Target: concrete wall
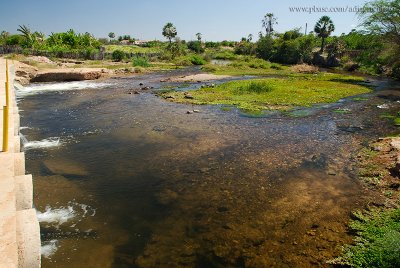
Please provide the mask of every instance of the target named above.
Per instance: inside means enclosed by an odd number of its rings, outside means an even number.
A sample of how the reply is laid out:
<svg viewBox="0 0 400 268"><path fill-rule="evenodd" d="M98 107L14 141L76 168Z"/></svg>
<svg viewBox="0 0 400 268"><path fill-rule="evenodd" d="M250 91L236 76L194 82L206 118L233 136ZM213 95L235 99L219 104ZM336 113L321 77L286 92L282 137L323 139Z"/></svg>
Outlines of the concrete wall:
<svg viewBox="0 0 400 268"><path fill-rule="evenodd" d="M25 175L25 156L21 149L19 132L20 122L19 114L14 92L14 78L15 74L14 67L10 61L10 96L9 119L9 125L7 130L3 130L3 107L5 104L6 61L0 58L0 147L3 142L3 131L8 131L9 139L8 145L9 149L7 152L0 152L0 268L4 267L11 268L16 267L33 268L40 267L41 263L41 257L40 252L41 248L39 223L36 216L36 212L33 208L33 194L32 175Z"/></svg>

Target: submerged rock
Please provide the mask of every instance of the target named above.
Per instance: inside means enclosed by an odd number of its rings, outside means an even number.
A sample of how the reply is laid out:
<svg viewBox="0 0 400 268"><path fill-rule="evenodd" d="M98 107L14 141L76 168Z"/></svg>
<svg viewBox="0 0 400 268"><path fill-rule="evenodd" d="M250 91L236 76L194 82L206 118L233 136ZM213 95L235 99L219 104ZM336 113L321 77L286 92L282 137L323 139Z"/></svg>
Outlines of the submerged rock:
<svg viewBox="0 0 400 268"><path fill-rule="evenodd" d="M177 200L178 198L178 194L171 190L167 189L158 194L157 199L159 203L166 206L171 204Z"/></svg>
<svg viewBox="0 0 400 268"><path fill-rule="evenodd" d="M58 159L49 159L44 161L44 165L51 173L56 174L62 175L83 176L87 176L88 172L83 164L69 159L62 159L56 158Z"/></svg>

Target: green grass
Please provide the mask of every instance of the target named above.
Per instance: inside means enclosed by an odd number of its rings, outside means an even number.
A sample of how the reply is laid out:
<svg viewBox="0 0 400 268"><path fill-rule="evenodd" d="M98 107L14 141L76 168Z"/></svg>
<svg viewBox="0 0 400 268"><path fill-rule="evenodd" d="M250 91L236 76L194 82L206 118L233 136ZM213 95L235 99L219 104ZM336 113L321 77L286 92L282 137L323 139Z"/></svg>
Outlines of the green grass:
<svg viewBox="0 0 400 268"><path fill-rule="evenodd" d="M247 57L239 56L231 63L227 65L217 65L209 64L205 65L202 69L207 72L219 75L231 75L235 76L250 75L258 76L265 75L286 75L291 73L289 67L259 59L252 57Z"/></svg>
<svg viewBox="0 0 400 268"><path fill-rule="evenodd" d="M150 64L147 58L141 57L136 57L132 58L132 65L135 67L140 66L138 67L143 67L145 68L150 67Z"/></svg>
<svg viewBox="0 0 400 268"><path fill-rule="evenodd" d="M282 78L258 79L251 80L233 81L222 84L212 88L204 88L188 92L193 97L188 99L184 92L171 92L160 95L164 97L179 103L202 104L216 104L237 106L240 109L249 111L276 110L288 110L299 106L308 107L318 103L332 103L346 97L370 92L370 89L364 86L355 84L353 82L359 79L354 77L354 81L347 77L342 76L344 82L337 81L339 75L319 75L315 76L307 75L309 76Z"/></svg>
<svg viewBox="0 0 400 268"><path fill-rule="evenodd" d="M120 50L126 53L140 53L144 54L153 53L157 53L161 52L161 49L156 47L154 48L141 47L133 45L107 45L106 47L105 45L106 51L106 52L111 53L116 50Z"/></svg>
<svg viewBox="0 0 400 268"><path fill-rule="evenodd" d="M381 211L359 212L355 213L354 215L356 219L350 223L350 227L357 235L355 239L355 244L344 248L344 254L339 258L331 262L334 264L348 265L352 267L376 267L389 268L400 267L400 209L395 209L382 212Z"/></svg>

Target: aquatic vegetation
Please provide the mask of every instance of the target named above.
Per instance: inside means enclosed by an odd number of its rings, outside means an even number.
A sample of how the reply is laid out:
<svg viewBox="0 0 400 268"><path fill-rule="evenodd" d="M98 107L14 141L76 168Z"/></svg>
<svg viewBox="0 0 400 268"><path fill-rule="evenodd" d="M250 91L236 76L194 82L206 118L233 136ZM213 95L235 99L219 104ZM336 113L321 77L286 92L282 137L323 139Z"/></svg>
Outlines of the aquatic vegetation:
<svg viewBox="0 0 400 268"><path fill-rule="evenodd" d="M290 71L288 67L275 63L271 63L267 61L253 57L240 57L235 60L231 63L226 65L217 65L208 64L203 67L203 71L209 72L220 75L235 75L239 76L244 75L280 75L284 75L290 73Z"/></svg>
<svg viewBox="0 0 400 268"><path fill-rule="evenodd" d="M352 112L348 109L337 109L333 111L336 113L339 114L348 114Z"/></svg>
<svg viewBox="0 0 400 268"><path fill-rule="evenodd" d="M289 110L295 107L300 106L309 107L317 103L328 103L335 102L343 98L351 96L370 92L370 88L352 83L360 79L356 77L338 76L340 75L333 75L301 76L297 77L281 78L261 79L234 81L229 82L213 87L202 88L198 90L187 92L172 92L161 94L164 98L180 103L203 104L213 104L232 105L244 110L257 111L274 109L277 110Z"/></svg>
<svg viewBox="0 0 400 268"><path fill-rule="evenodd" d="M351 245L344 248L343 256L331 262L331 263L336 264L349 265L353 267L400 267L400 208L383 212L377 210L373 210L369 212L357 212L353 215L356 219L350 223L350 227L357 235L355 241L355 245Z"/></svg>

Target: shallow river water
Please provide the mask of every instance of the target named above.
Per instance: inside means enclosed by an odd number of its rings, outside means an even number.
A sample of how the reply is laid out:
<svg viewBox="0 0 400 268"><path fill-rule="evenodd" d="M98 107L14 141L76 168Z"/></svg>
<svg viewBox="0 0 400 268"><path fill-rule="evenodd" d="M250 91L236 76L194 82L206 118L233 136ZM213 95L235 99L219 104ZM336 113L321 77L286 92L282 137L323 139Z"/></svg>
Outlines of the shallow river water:
<svg viewBox="0 0 400 268"><path fill-rule="evenodd" d="M27 172L34 175L34 201L41 224L43 267L297 267L326 266L325 262L339 253L341 244L352 241L345 228L352 210L364 207L372 198L357 181L353 158L358 149L368 141L396 132L391 120L380 118L381 114L398 112L400 106L399 84L387 81L375 82L379 86L373 93L344 100L334 104L299 110L289 114L271 113L256 117L216 106L191 106L168 102L156 96L150 91L143 91L139 94L127 94L133 89L139 89L139 83L159 89L180 84L159 83L166 77L186 73L182 70L170 72L114 79L97 82L80 82L32 85L18 92L26 155ZM187 115L186 111L197 109L201 112ZM184 85L193 88L201 84Z"/></svg>

